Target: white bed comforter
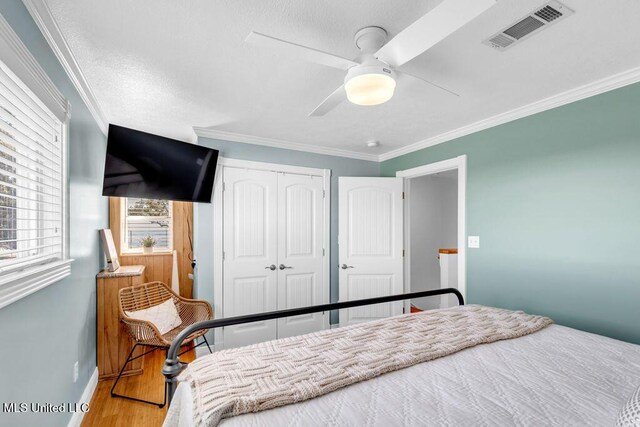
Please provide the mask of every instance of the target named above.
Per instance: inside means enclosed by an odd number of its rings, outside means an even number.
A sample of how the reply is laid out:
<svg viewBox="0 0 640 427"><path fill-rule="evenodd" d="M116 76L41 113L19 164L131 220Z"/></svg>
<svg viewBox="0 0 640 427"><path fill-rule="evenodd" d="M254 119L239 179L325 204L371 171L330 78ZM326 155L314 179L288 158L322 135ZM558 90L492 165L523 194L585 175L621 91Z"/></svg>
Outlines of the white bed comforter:
<svg viewBox="0 0 640 427"><path fill-rule="evenodd" d="M640 346L630 344L556 325L552 325L538 332L519 338L476 346L443 358L424 363L344 388L314 399L261 412L247 414L223 420L221 426L392 426L409 425L464 426L554 425L561 426L612 426L622 405L640 384ZM191 426L191 399L189 387L180 384L164 425Z"/></svg>

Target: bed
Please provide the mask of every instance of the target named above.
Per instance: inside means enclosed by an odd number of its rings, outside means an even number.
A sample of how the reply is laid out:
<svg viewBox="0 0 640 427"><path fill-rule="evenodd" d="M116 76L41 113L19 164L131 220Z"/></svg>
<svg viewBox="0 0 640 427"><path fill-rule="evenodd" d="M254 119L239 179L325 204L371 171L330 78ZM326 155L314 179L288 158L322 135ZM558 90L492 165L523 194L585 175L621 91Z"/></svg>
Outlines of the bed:
<svg viewBox="0 0 640 427"><path fill-rule="evenodd" d="M640 385L640 346L627 343L557 325L551 325L521 337L472 346L445 356L350 385L312 399L267 410L222 419L220 425L227 427L240 426L348 425L361 426L426 425L563 425L614 425L623 405ZM194 426L194 397L189 383L181 383L173 396L172 403L165 421L166 426Z"/></svg>

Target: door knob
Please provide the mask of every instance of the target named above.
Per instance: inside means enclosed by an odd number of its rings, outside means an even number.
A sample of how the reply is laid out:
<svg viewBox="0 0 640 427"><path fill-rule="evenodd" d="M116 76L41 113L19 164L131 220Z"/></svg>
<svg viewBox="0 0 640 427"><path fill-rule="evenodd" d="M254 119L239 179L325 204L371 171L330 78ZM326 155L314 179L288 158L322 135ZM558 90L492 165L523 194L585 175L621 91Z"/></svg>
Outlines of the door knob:
<svg viewBox="0 0 640 427"><path fill-rule="evenodd" d="M345 264L342 264L340 268L344 270L344 269L353 268L354 268L353 266L349 266Z"/></svg>
<svg viewBox="0 0 640 427"><path fill-rule="evenodd" d="M272 271L276 270L276 268L277 268L275 264L273 264L264 268L266 269L270 269Z"/></svg>
<svg viewBox="0 0 640 427"><path fill-rule="evenodd" d="M292 269L294 267L288 266L283 265L285 264L280 264L279 267L280 270L288 269Z"/></svg>

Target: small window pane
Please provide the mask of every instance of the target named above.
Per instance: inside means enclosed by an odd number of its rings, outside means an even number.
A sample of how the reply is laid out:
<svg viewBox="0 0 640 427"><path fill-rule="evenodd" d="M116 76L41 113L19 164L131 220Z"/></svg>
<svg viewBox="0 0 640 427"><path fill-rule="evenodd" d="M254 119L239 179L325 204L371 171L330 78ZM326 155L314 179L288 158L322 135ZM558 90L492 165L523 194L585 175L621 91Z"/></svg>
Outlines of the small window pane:
<svg viewBox="0 0 640 427"><path fill-rule="evenodd" d="M152 237L156 243L153 250L168 251L172 250L172 202L164 200L133 198L124 199L124 213L125 217L123 238L124 250L132 252L140 252L142 249L142 240L148 236Z"/></svg>

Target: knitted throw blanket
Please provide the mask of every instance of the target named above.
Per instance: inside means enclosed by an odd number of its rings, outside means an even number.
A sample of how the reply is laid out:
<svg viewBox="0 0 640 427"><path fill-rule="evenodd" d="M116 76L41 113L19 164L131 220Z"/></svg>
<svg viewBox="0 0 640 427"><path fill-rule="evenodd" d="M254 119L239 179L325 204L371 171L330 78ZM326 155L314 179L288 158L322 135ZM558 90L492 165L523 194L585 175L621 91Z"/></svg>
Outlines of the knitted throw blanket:
<svg viewBox="0 0 640 427"><path fill-rule="evenodd" d="M269 409L313 398L346 386L390 372L448 355L475 345L524 336L537 331L551 324L552 320L545 317L529 315L523 312L472 305L467 305L448 309L424 312L385 319L237 348L224 350L199 358L189 365L179 377L179 382L190 382L193 399L194 425L199 426L215 426L222 418Z"/></svg>

